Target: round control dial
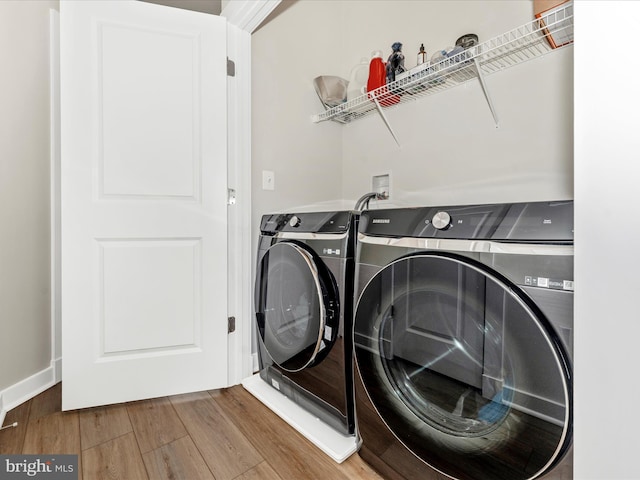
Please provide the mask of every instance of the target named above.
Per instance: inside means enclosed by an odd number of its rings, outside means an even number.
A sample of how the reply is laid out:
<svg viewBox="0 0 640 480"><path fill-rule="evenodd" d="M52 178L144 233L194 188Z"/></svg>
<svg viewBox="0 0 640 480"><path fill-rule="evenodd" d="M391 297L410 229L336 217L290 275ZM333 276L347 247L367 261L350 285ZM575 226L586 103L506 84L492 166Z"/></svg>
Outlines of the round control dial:
<svg viewBox="0 0 640 480"><path fill-rule="evenodd" d="M451 216L446 212L442 211L435 214L432 220L432 223L435 228L439 230L447 230L451 225Z"/></svg>
<svg viewBox="0 0 640 480"><path fill-rule="evenodd" d="M289 225L292 227L297 227L300 225L301 221L298 217L294 215L294 216L291 217L289 221Z"/></svg>

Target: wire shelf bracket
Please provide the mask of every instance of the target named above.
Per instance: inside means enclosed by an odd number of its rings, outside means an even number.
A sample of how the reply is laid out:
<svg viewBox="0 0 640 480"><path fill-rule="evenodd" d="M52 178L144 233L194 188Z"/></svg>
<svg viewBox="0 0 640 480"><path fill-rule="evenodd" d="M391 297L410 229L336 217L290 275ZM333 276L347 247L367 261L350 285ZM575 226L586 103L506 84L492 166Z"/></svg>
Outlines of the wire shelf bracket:
<svg viewBox="0 0 640 480"><path fill-rule="evenodd" d="M475 68L478 79L484 94L486 100L494 120L496 128L498 128L498 118L488 89L485 82L484 75L481 68L478 58L474 57L473 59Z"/></svg>

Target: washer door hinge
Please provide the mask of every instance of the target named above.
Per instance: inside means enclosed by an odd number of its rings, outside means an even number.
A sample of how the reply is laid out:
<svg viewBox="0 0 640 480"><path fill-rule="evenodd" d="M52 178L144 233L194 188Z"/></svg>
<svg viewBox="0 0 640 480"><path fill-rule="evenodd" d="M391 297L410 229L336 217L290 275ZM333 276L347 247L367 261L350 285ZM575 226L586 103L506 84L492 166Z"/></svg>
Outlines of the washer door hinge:
<svg viewBox="0 0 640 480"><path fill-rule="evenodd" d="M231 60L227 57L227 75L231 77L235 77L235 62Z"/></svg>
<svg viewBox="0 0 640 480"><path fill-rule="evenodd" d="M230 316L229 318L228 316L228 332L229 334L235 332L236 326L236 320L234 316Z"/></svg>

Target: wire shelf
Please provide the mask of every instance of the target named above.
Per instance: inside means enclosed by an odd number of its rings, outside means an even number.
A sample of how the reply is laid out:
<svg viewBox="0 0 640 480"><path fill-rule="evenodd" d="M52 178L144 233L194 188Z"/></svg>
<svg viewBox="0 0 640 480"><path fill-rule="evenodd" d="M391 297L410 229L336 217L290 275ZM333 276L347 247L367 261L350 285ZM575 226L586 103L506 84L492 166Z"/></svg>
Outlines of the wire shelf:
<svg viewBox="0 0 640 480"><path fill-rule="evenodd" d="M386 109L395 107L401 104L443 91L477 78L482 82L483 75L488 75L541 56L554 50L573 44L573 3L569 2L546 13L540 18L437 62L412 69L407 76L313 116L312 121L316 123L329 120L345 124L366 116L378 110L377 102Z"/></svg>

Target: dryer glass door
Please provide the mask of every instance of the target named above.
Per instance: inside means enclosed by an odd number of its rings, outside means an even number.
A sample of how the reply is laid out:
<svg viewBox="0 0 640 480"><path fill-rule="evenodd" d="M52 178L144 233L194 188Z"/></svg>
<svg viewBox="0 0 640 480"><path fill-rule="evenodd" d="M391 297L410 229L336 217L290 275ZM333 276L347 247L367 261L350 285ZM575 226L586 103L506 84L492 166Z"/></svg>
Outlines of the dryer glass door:
<svg viewBox="0 0 640 480"><path fill-rule="evenodd" d="M570 441L571 413L570 367L561 343L543 314L523 292L497 273L468 258L445 253L423 253L397 260L378 272L364 289L356 310L354 336L357 367L371 403L398 440L433 468L455 479L531 479L547 471L564 455Z"/></svg>
<svg viewBox="0 0 640 480"><path fill-rule="evenodd" d="M278 243L270 247L260 261L256 289L256 315L259 333L268 353L275 363L285 370L295 372L314 365L322 360L328 353L336 338L338 331L339 314L338 293L332 274L320 259L309 249L302 244L287 241Z"/></svg>

